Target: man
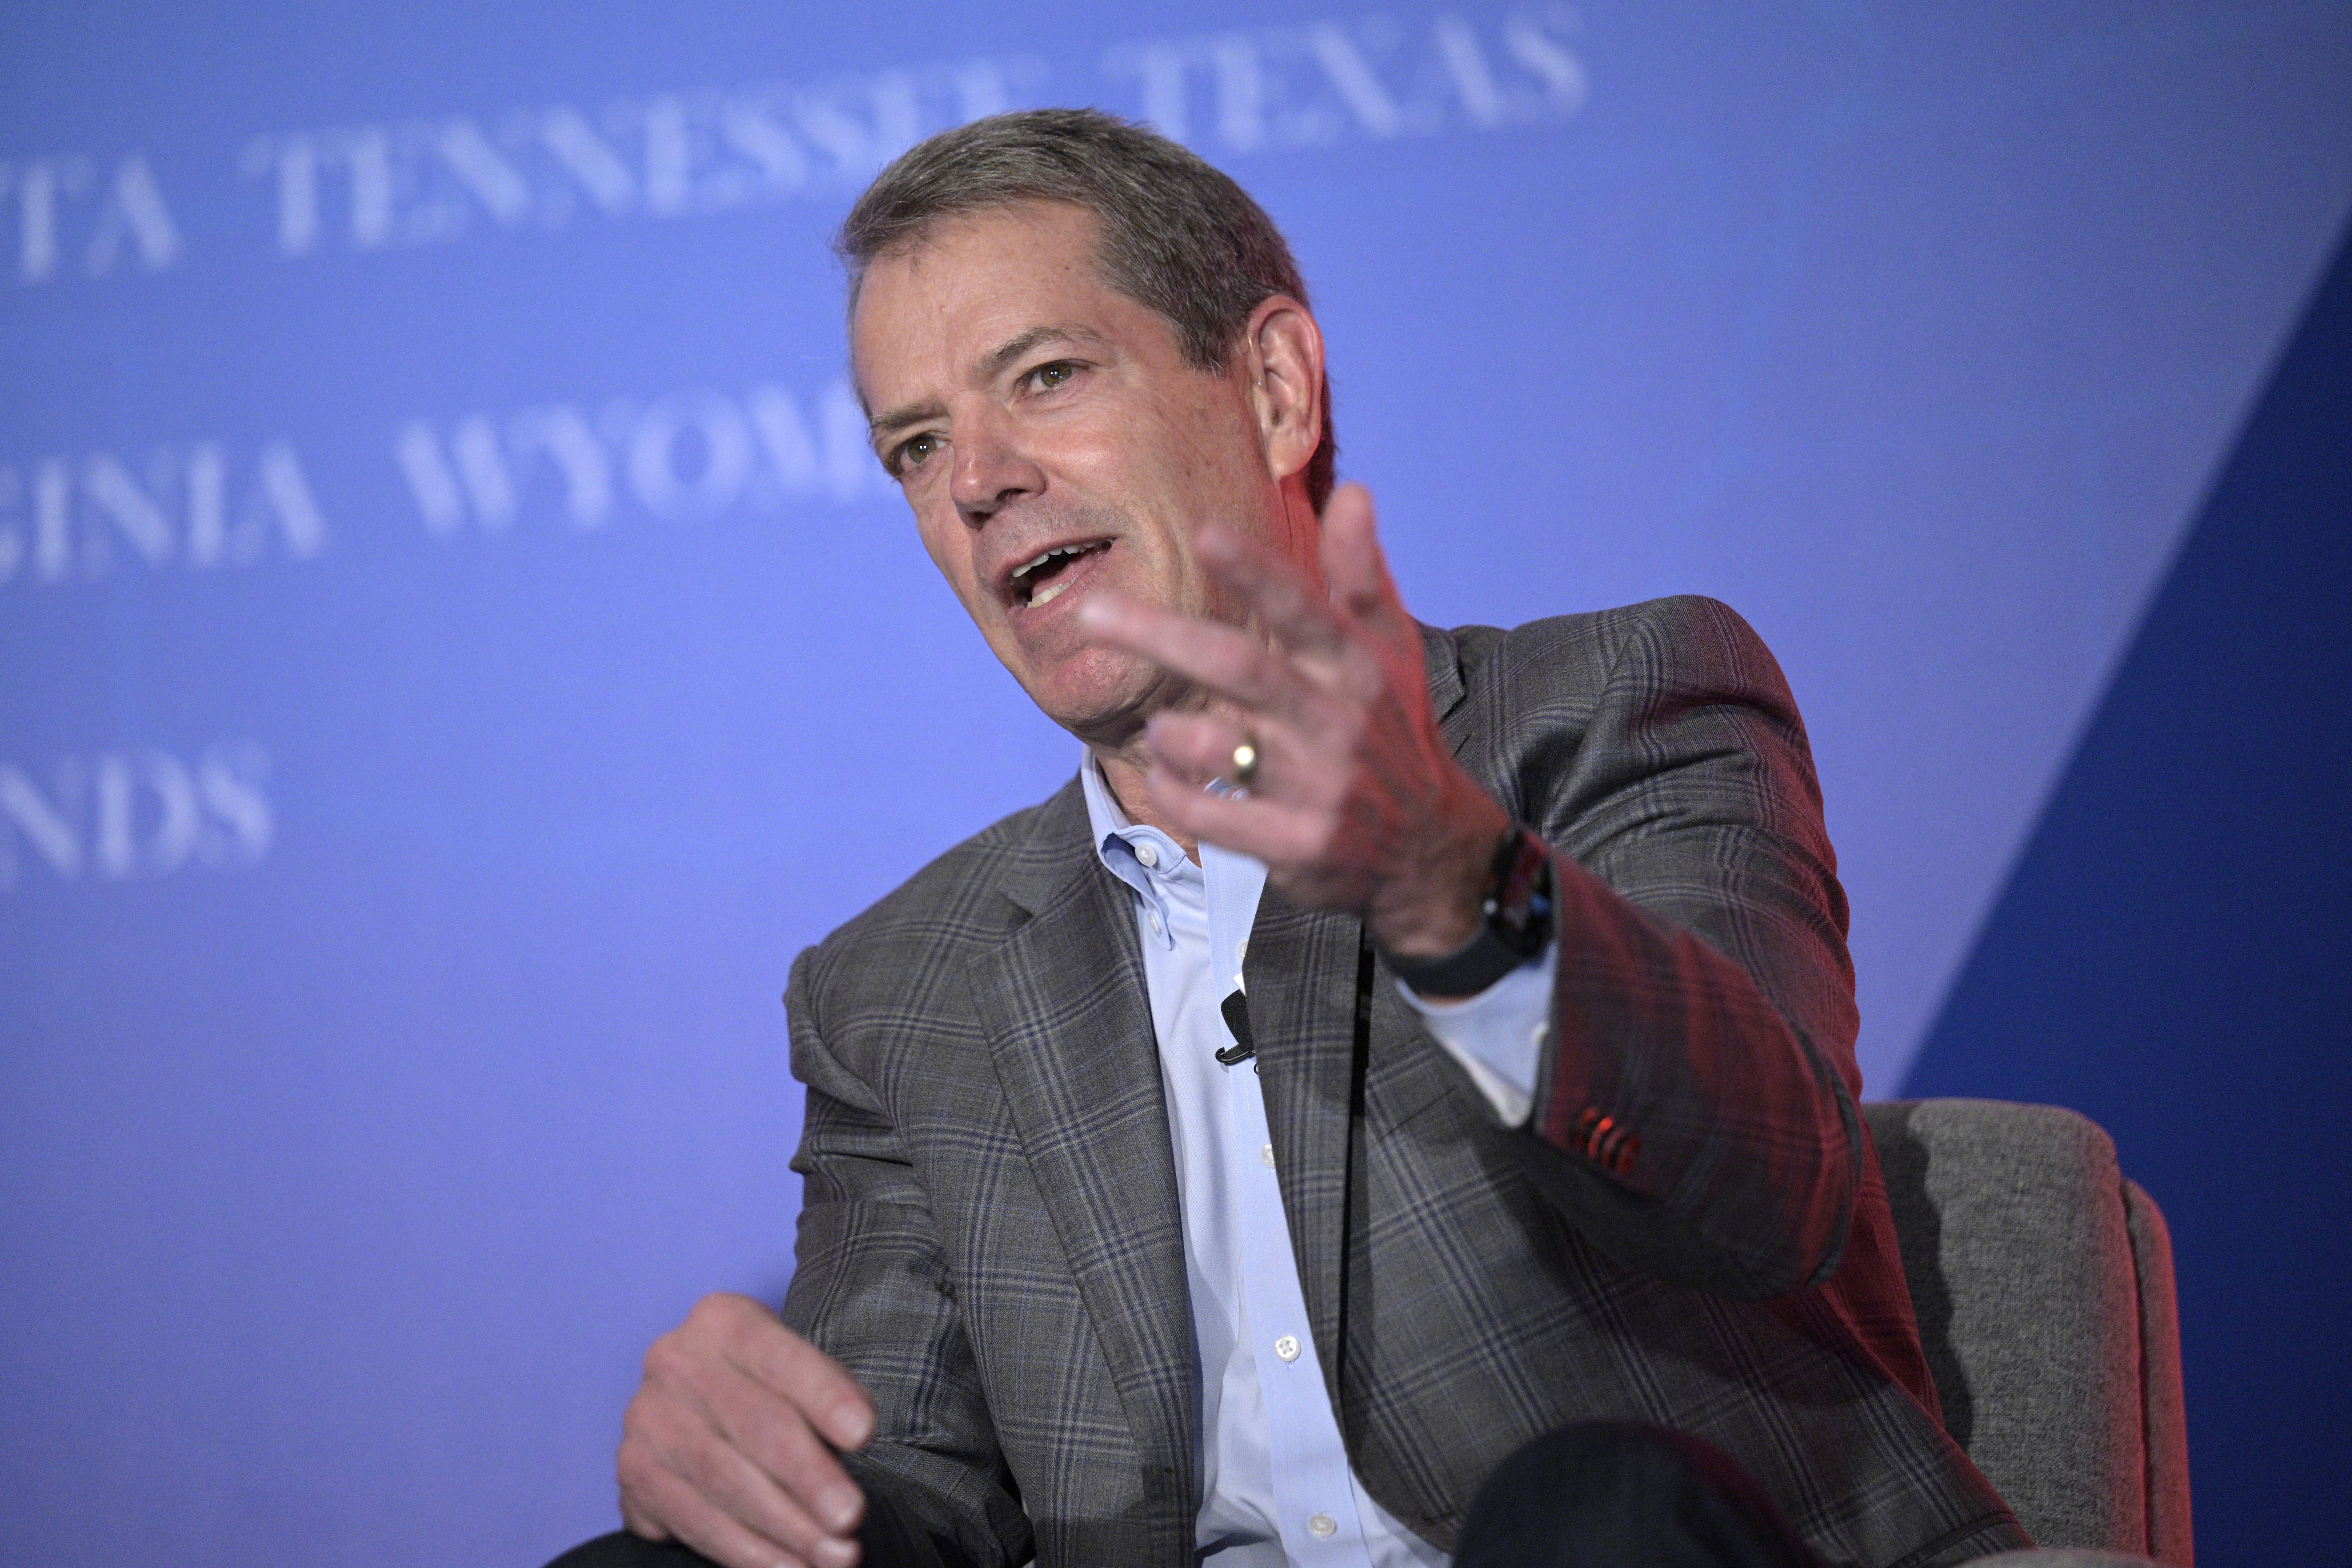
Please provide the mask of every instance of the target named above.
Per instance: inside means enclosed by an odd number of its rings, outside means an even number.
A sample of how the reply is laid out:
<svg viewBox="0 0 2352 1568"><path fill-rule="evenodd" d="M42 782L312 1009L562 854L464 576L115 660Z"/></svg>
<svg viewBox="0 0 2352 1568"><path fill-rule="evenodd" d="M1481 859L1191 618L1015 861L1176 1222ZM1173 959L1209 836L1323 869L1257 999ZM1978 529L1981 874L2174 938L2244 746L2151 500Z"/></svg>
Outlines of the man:
<svg viewBox="0 0 2352 1568"><path fill-rule="evenodd" d="M1087 753L1069 786L957 847L795 963L789 995L794 1070L808 1086L799 1263L781 1319L740 1298L712 1297L651 1352L619 1457L626 1535L591 1544L581 1561L795 1563L1359 1564L1570 1561L1941 1564L2027 1542L1938 1425L1870 1143L1860 1124L1844 913L1801 722L1771 657L1730 611L1697 599L1452 635L1416 626L1386 574L1365 492L1336 489L1322 341L1280 235L1233 182L1158 136L1087 111L983 120L917 147L875 182L845 225L854 367L880 460L903 488L929 552L1002 661Z"/></svg>

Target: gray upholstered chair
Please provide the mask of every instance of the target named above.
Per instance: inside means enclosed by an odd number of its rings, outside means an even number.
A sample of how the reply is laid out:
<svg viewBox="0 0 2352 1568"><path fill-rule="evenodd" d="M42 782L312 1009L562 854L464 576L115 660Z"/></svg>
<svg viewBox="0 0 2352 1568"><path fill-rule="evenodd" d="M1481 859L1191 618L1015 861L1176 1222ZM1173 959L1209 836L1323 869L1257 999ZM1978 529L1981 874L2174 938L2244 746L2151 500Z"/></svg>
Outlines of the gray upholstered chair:
<svg viewBox="0 0 2352 1568"><path fill-rule="evenodd" d="M1984 1560L2018 1568L2157 1561L2188 1566L2192 1552L2177 1321L2169 1238L2158 1205L2119 1172L2111 1139L2086 1118L2056 1108L1955 1099L1866 1104L1863 1109L1885 1172L1909 1288L1948 1427L2044 1550Z"/></svg>

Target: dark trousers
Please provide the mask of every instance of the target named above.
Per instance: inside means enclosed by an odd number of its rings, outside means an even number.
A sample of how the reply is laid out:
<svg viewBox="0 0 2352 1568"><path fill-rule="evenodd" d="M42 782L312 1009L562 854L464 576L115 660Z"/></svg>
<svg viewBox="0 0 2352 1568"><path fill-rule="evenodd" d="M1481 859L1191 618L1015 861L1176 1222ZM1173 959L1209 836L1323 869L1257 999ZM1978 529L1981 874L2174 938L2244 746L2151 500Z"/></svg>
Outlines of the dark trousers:
<svg viewBox="0 0 2352 1568"><path fill-rule="evenodd" d="M1718 1450L1692 1436L1633 1423L1587 1421L1550 1433L1516 1450L1490 1477L1471 1509L1454 1554L1454 1568L1822 1568L1821 1559L1804 1543L1746 1471ZM681 1546L617 1533L595 1540L558 1559L550 1568L710 1568L708 1560ZM940 1562L929 1542L913 1540L892 1510L874 1509L861 1535L866 1568L931 1568Z"/></svg>
<svg viewBox="0 0 2352 1568"><path fill-rule="evenodd" d="M1573 1424L1532 1441L1512 1453L1484 1483L1454 1552L1456 1568L1824 1568L1747 1470L1712 1446L1687 1435L1633 1423L1596 1421Z"/></svg>

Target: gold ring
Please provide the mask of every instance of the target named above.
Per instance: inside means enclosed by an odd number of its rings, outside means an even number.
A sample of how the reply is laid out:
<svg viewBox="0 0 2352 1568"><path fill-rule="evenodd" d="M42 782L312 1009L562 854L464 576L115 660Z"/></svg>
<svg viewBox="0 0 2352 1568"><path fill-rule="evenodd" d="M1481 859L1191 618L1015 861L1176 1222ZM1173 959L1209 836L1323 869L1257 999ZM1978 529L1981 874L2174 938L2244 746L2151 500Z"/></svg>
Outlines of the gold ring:
<svg viewBox="0 0 2352 1568"><path fill-rule="evenodd" d="M1238 787L1247 789L1254 782L1259 764L1259 752L1255 738L1246 737L1233 750L1231 781Z"/></svg>

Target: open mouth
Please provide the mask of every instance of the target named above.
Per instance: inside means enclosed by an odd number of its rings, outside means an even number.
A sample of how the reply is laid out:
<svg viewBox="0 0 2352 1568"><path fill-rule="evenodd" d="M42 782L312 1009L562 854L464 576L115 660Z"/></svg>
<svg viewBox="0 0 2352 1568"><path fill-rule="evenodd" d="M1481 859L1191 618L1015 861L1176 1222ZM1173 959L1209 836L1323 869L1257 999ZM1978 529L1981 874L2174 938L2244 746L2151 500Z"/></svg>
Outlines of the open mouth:
<svg viewBox="0 0 2352 1568"><path fill-rule="evenodd" d="M1078 563L1108 551L1112 542L1106 539L1052 547L1015 567L1009 576L1009 590L1016 607L1039 607L1058 596L1071 585Z"/></svg>

